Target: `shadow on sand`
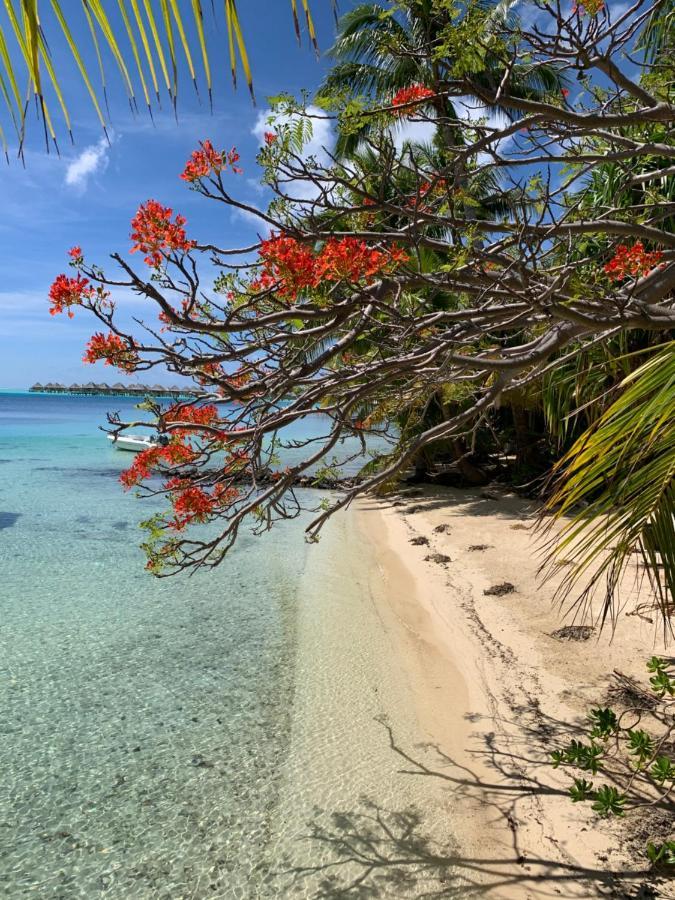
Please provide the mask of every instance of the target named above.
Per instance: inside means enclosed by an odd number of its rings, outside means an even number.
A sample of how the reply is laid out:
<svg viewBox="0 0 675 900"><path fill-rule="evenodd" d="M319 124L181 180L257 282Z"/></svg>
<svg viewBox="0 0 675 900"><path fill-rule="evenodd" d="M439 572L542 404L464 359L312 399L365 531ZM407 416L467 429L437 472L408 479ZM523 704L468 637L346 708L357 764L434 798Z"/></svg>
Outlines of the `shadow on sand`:
<svg viewBox="0 0 675 900"><path fill-rule="evenodd" d="M308 860L307 865L286 860L276 872L287 884L283 896L294 897L367 900L378 898L419 898L423 900L452 897L508 897L539 898L579 898L584 897L651 898L673 895L659 892L652 871L646 866L612 870L580 866L562 852L548 856L543 852L526 851L520 847L517 824L519 803L525 798L566 795L566 791L523 772L543 762L537 752L529 756L531 724L523 723L522 738L523 753L513 746L500 748L490 734L485 742L483 765L494 772L494 779L485 778L464 764L459 764L435 745L422 747L416 755L397 745L392 729L382 721L394 758L399 761L399 772L411 777L438 779L447 785L448 837L452 830L453 810L480 805L490 814L505 820L511 832L511 846L504 852L474 856L462 854L450 837L442 842L425 827L425 811L413 806L394 810L363 796L356 808L348 810L316 810L302 841L302 853ZM567 723L551 721L543 723L550 736L562 740L579 733L580 729ZM541 732L541 713L531 718ZM433 767L417 756L435 759ZM672 817L675 806L668 802L668 814ZM548 842L556 845L555 835L548 835Z"/></svg>

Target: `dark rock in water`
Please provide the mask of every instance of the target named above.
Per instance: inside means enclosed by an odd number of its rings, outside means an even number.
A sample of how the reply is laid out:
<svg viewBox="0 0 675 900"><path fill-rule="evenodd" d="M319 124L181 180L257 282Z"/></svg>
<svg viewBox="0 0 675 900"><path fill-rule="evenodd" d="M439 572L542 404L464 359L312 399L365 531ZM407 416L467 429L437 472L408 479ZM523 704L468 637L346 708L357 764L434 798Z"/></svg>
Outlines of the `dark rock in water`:
<svg viewBox="0 0 675 900"><path fill-rule="evenodd" d="M206 759L200 754L196 754L196 755L192 757L191 764L196 767L205 768L212 768L214 765L214 763Z"/></svg>
<svg viewBox="0 0 675 900"><path fill-rule="evenodd" d="M112 528L118 530L125 530L129 527L129 523L126 521L117 521L112 523Z"/></svg>
<svg viewBox="0 0 675 900"><path fill-rule="evenodd" d="M410 543L417 546L425 545L429 545L429 539L426 537L421 535L410 539Z"/></svg>
<svg viewBox="0 0 675 900"><path fill-rule="evenodd" d="M433 553L425 557L425 561L430 561L435 563L439 565L445 566L452 561L450 557L444 554L440 553Z"/></svg>
<svg viewBox="0 0 675 900"><path fill-rule="evenodd" d="M0 511L0 530L11 528L15 525L21 514L17 513L6 512Z"/></svg>
<svg viewBox="0 0 675 900"><path fill-rule="evenodd" d="M477 544L468 546L468 551L472 552L479 551L483 551L489 548L492 545L482 544Z"/></svg>
<svg viewBox="0 0 675 900"><path fill-rule="evenodd" d="M593 626L579 625L568 625L554 631L550 636L559 640L578 641L585 641L589 639L595 630Z"/></svg>
<svg viewBox="0 0 675 900"><path fill-rule="evenodd" d="M505 582L494 586L493 586L483 591L483 594L487 596L502 596L515 592L515 586L509 582Z"/></svg>
<svg viewBox="0 0 675 900"><path fill-rule="evenodd" d="M451 530L449 524L445 523L437 526L433 529L435 534L436 533L447 533Z"/></svg>

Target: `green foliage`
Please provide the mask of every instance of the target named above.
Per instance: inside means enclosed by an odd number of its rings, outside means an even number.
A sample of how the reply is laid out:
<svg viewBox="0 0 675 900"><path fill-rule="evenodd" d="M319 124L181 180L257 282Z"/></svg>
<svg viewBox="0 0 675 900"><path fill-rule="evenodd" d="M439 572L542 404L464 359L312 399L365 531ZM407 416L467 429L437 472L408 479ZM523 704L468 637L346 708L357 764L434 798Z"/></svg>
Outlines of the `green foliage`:
<svg viewBox="0 0 675 900"><path fill-rule="evenodd" d="M672 746L668 741L675 727L669 707L652 710L653 719L663 732L657 737L642 728L636 727L649 705L626 710L620 716L609 707L592 709L589 715L589 744L574 738L566 746L551 753L551 763L554 768L563 767L596 773L601 768L611 783L605 783L596 788L593 783L575 775L568 791L573 803L589 802L593 811L603 817L622 817L628 812L668 802L668 795L675 786L675 760L663 750ZM663 659L654 656L647 665L648 671L657 673L651 680L651 690L655 698L665 704L664 695L673 696L664 687L660 675L672 686L673 665ZM668 842L660 844L648 843L645 854L654 865L672 866L675 861L675 843ZM624 719L630 720L630 724L622 725Z"/></svg>
<svg viewBox="0 0 675 900"><path fill-rule="evenodd" d="M574 778L574 784L570 787L569 791L572 802L582 802L590 799L593 795L593 783L589 782L582 778Z"/></svg>
<svg viewBox="0 0 675 900"><path fill-rule="evenodd" d="M560 765L569 765L596 774L602 766L602 760L605 751L603 747L594 743L587 744L573 739L564 751L553 751L551 755L555 769Z"/></svg>
<svg viewBox="0 0 675 900"><path fill-rule="evenodd" d="M646 849L646 854L651 863L656 867L675 867L675 841L667 841L663 843L657 844L649 842Z"/></svg>
<svg viewBox="0 0 675 900"><path fill-rule="evenodd" d="M594 800L592 804L592 809L600 815L604 817L611 816L623 816L625 803L627 798L624 794L620 794L616 788L612 786L604 785L593 794Z"/></svg>
<svg viewBox="0 0 675 900"><path fill-rule="evenodd" d="M667 665L664 660L658 657L652 657L647 666L648 671L655 673L650 679L650 683L654 692L661 698L667 694L670 696L675 696L675 681L668 673Z"/></svg>
<svg viewBox="0 0 675 900"><path fill-rule="evenodd" d="M644 562L664 618L670 616L675 592L675 342L671 342L625 379L619 396L592 427L580 437L556 467L557 479L547 507L564 524L550 557L551 568L555 571L557 558L574 556L574 568L567 570L563 590L568 593L584 578L586 596L603 577L606 583L605 616L610 612L622 576L634 553ZM654 677L665 693L673 687L658 670Z"/></svg>
<svg viewBox="0 0 675 900"><path fill-rule="evenodd" d="M598 738L607 739L618 730L618 721L615 712L609 708L591 710L589 717L593 727L590 733L590 738Z"/></svg>

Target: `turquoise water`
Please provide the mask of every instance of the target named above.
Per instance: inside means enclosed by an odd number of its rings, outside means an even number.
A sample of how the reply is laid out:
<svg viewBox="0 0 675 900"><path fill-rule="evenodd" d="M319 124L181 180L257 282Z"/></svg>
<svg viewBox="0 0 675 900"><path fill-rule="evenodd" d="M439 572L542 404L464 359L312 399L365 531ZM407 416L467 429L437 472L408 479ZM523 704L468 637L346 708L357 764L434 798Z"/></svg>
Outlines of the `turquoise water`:
<svg viewBox="0 0 675 900"><path fill-rule="evenodd" d="M120 489L116 476L130 458L112 448L98 428L110 408L131 412L134 400L0 393L0 760L0 896L10 898L249 898L266 896L270 865L265 846L275 803L279 765L286 749L293 689L294 599L306 552L298 520L279 528L261 541L245 534L224 565L215 571L157 581L144 573L137 524L157 501L140 501Z"/></svg>

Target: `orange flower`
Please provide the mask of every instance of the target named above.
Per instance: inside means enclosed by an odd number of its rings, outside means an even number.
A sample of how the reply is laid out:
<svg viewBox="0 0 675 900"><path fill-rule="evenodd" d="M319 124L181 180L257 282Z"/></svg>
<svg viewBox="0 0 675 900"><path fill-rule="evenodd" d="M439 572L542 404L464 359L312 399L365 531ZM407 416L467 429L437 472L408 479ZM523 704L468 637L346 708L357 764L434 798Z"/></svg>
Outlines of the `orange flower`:
<svg viewBox="0 0 675 900"><path fill-rule="evenodd" d="M172 251L187 252L195 246L195 242L187 239L184 227L186 219L177 213L172 222L173 209L150 199L140 206L132 221L132 230L131 237L134 243L131 249L132 253L139 251L145 253L144 262L154 267L158 267L167 253Z"/></svg>

